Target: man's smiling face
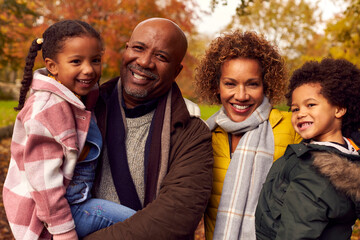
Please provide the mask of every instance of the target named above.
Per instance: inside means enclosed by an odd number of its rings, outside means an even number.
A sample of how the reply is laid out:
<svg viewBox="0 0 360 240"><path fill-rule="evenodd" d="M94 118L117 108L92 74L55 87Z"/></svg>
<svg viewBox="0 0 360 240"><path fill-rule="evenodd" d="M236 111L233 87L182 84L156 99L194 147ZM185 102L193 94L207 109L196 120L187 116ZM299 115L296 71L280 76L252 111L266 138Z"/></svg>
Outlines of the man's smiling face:
<svg viewBox="0 0 360 240"><path fill-rule="evenodd" d="M126 45L126 49L124 53L121 69L121 78L123 89L123 94L125 102L128 107L132 107L163 95L170 89L172 84L182 68L181 62L186 48L184 48L183 43L180 39L180 32L174 25L169 22L161 20L157 21L156 20L142 23L136 27L132 34L130 41Z"/></svg>

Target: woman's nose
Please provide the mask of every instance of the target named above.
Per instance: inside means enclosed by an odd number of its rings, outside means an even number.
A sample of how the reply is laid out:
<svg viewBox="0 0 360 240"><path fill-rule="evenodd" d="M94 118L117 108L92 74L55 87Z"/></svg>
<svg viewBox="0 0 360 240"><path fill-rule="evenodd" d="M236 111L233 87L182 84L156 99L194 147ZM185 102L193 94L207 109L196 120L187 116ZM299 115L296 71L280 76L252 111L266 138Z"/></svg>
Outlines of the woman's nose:
<svg viewBox="0 0 360 240"><path fill-rule="evenodd" d="M236 100L241 101L245 101L249 100L249 96L247 92L246 91L245 87L241 86L239 86L236 90L235 95L236 96L234 96Z"/></svg>

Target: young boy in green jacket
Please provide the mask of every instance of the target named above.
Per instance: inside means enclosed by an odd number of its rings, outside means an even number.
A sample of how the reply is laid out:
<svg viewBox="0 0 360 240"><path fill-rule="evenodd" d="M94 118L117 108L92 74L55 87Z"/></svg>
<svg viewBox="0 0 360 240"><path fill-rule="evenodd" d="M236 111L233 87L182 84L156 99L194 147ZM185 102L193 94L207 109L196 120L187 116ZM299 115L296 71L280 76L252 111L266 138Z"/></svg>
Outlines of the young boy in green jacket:
<svg viewBox="0 0 360 240"><path fill-rule="evenodd" d="M352 231L352 226L357 218L354 203L360 201L360 158L357 146L347 138L360 127L360 112L358 108L360 101L360 71L356 66L345 60L338 60L326 58L320 62L311 61L306 63L299 69L295 71L290 81L289 92L286 96L292 112L292 123L294 128L304 140L298 144L289 145L284 155L274 163L263 186L259 199L255 217L257 239L322 239L333 240L350 239Z"/></svg>

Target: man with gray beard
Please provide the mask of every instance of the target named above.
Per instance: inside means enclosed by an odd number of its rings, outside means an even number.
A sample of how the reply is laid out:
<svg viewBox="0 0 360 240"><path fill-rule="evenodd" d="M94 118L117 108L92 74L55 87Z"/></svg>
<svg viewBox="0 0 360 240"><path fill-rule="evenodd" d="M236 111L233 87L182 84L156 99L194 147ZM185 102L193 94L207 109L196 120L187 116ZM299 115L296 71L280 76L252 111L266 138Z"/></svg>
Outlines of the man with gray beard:
<svg viewBox="0 0 360 240"><path fill-rule="evenodd" d="M185 34L173 21L161 18L151 18L138 24L134 30L124 52L120 76L102 84L96 112L98 123L104 137L104 147L99 165L95 193L96 197L114 201L137 211L133 216L124 221L90 235L85 239L193 239L195 230L205 210L211 189L213 160L210 131L203 121L190 112L187 108L196 109L183 98L175 80L182 69L182 61L187 49L187 42Z"/></svg>

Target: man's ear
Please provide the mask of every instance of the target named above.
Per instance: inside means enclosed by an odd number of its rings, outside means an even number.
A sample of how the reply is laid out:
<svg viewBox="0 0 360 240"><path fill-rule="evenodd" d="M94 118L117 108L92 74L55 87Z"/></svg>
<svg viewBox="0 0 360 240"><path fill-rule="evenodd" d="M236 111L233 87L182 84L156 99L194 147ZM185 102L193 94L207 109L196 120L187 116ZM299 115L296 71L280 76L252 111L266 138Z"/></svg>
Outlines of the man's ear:
<svg viewBox="0 0 360 240"><path fill-rule="evenodd" d="M58 74L58 69L57 65L55 61L49 58L45 58L45 65L47 69L52 75L56 77Z"/></svg>
<svg viewBox="0 0 360 240"><path fill-rule="evenodd" d="M180 64L177 69L176 74L175 72L174 82L176 78L178 75L179 75L183 68L183 66L184 65Z"/></svg>
<svg viewBox="0 0 360 240"><path fill-rule="evenodd" d="M347 109L342 107L337 107L335 111L335 116L336 118L340 118L344 116L347 111Z"/></svg>

